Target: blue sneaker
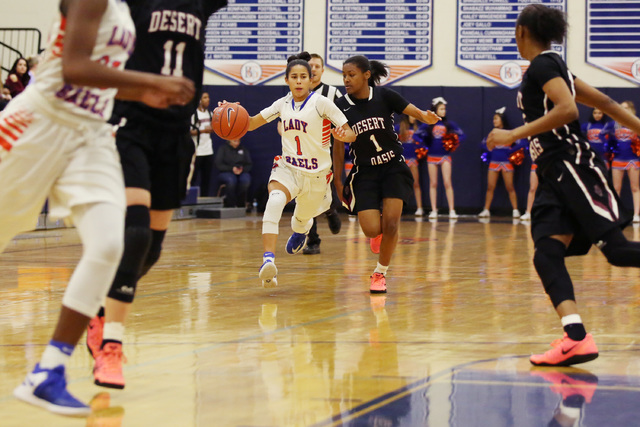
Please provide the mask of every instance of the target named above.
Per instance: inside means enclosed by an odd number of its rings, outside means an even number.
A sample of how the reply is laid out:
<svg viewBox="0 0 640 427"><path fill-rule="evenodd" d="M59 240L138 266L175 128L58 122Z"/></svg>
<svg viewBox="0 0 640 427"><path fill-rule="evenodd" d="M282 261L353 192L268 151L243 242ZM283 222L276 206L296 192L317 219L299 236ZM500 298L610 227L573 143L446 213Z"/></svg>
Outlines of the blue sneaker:
<svg viewBox="0 0 640 427"><path fill-rule="evenodd" d="M259 271L259 276L262 281L262 286L266 288L273 287L277 287L277 268L273 258L268 258L264 260L264 261Z"/></svg>
<svg viewBox="0 0 640 427"><path fill-rule="evenodd" d="M301 251L305 246L307 241L308 235L294 232L290 237L287 242L286 247L286 252L290 254L295 254Z"/></svg>
<svg viewBox="0 0 640 427"><path fill-rule="evenodd" d="M65 369L62 365L52 369L42 369L38 363L32 372L28 374L23 383L14 389L13 393L15 397L23 401L40 407L57 414L71 416L88 416L91 412L91 408L80 401L70 394L66 388L67 384L65 376Z"/></svg>

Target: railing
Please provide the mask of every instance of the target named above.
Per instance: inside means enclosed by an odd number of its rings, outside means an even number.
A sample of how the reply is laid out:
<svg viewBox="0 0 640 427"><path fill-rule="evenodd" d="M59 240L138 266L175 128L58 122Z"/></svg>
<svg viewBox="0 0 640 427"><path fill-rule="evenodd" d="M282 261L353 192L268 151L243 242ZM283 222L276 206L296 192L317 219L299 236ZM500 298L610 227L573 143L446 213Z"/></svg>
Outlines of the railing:
<svg viewBox="0 0 640 427"><path fill-rule="evenodd" d="M27 57L39 54L41 50L41 46L42 38L40 30L33 28L0 28L0 79L4 82L14 62L21 57Z"/></svg>

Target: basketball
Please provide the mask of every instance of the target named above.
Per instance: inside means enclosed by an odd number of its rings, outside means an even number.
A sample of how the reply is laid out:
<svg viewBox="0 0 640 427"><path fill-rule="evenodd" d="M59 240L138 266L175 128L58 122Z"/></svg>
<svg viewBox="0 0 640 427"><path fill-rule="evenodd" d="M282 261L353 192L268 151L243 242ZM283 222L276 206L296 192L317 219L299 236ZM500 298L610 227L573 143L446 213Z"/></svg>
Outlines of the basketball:
<svg viewBox="0 0 640 427"><path fill-rule="evenodd" d="M250 117L246 109L237 103L228 103L214 109L212 116L212 128L216 135L225 140L231 140L238 139L244 136L248 130Z"/></svg>

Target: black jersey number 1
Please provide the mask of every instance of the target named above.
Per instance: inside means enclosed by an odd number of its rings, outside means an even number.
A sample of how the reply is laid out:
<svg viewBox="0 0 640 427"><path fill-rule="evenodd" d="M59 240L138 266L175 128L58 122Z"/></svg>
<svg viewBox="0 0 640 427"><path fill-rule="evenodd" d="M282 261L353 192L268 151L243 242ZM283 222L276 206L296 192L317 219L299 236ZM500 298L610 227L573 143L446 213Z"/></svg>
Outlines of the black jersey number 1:
<svg viewBox="0 0 640 427"><path fill-rule="evenodd" d="M186 42L182 42L178 43L175 47L175 65L172 71L171 67L173 56L173 50L174 40L167 40L164 45L164 63L162 68L160 72L163 75L179 77L183 77L183 57L186 46Z"/></svg>

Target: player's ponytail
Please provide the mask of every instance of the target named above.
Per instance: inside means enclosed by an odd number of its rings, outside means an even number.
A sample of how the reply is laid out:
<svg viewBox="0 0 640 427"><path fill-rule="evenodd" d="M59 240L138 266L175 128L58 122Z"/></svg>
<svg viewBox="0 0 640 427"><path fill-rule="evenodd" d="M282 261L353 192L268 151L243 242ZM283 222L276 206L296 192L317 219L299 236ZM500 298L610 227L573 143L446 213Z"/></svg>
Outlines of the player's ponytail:
<svg viewBox="0 0 640 427"><path fill-rule="evenodd" d="M362 55L358 55L349 58L344 61L343 65L348 64L353 64L364 73L370 70L371 75L367 83L371 86L376 86L383 78L388 76L388 69L387 65L379 61L373 60L371 61L366 57Z"/></svg>
<svg viewBox="0 0 640 427"><path fill-rule="evenodd" d="M291 68L296 65L301 65L305 67L308 71L310 77L312 73L311 68L308 61L311 60L311 56L306 50L298 54L288 57L287 62L286 75L288 78Z"/></svg>

